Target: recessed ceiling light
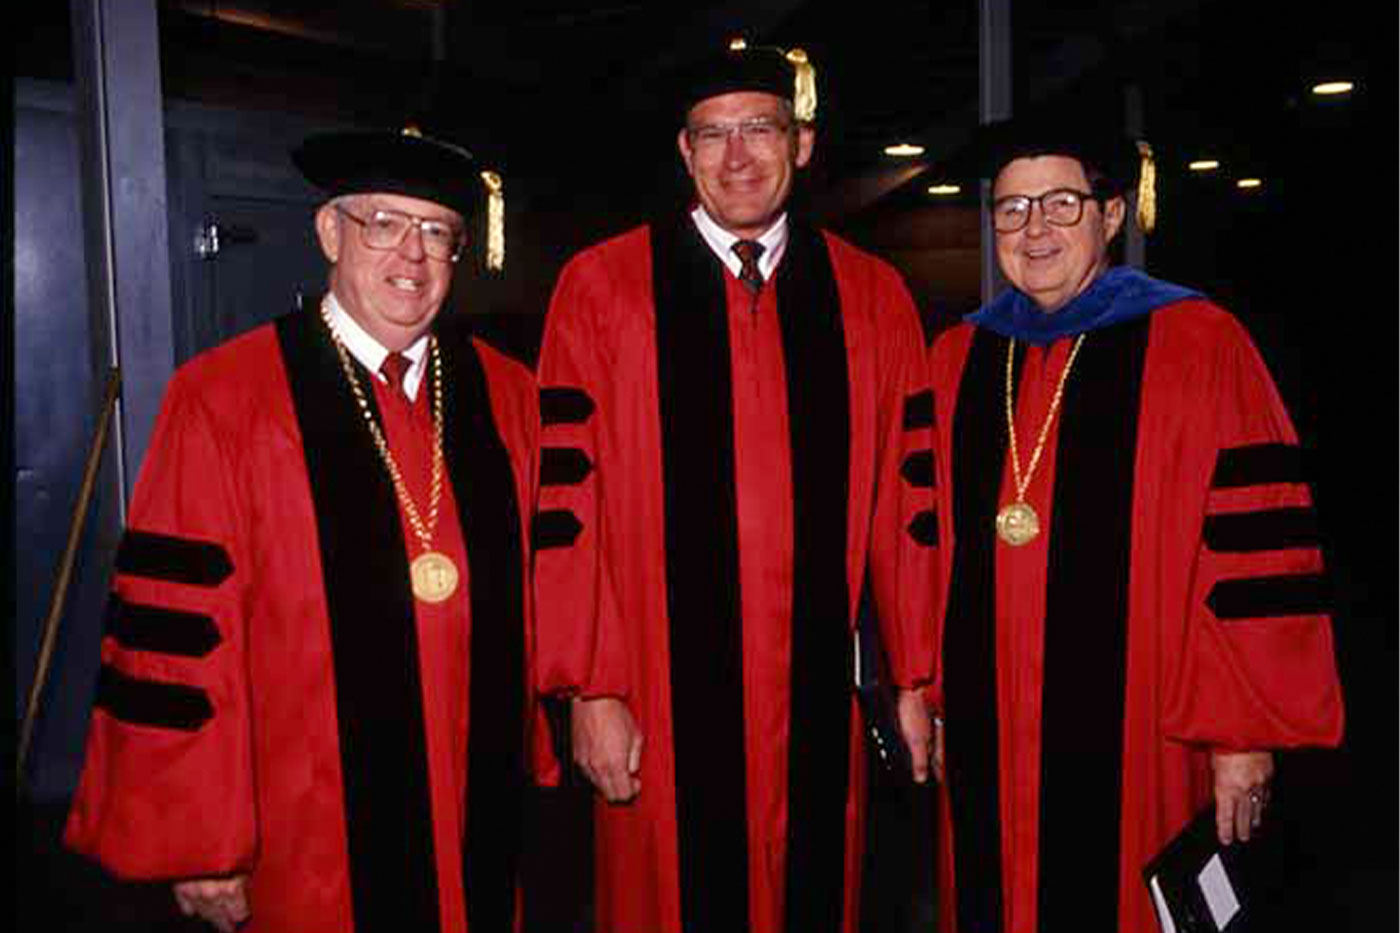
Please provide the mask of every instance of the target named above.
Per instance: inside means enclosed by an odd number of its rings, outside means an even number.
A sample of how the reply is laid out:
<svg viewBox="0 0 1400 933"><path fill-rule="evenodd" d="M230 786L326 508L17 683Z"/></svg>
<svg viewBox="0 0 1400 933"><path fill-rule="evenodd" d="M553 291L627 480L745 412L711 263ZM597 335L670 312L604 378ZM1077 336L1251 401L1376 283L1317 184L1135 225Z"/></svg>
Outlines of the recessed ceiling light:
<svg viewBox="0 0 1400 933"><path fill-rule="evenodd" d="M1240 179L1236 182L1236 186L1241 189L1256 189L1262 187L1262 180L1254 177Z"/></svg>
<svg viewBox="0 0 1400 933"><path fill-rule="evenodd" d="M1188 165L1188 169L1195 172L1205 172L1217 170L1220 166L1220 161L1213 159L1192 160Z"/></svg>
<svg viewBox="0 0 1400 933"><path fill-rule="evenodd" d="M939 196L950 196L959 194L962 190L960 186L955 184L938 184L930 186L927 190L929 194Z"/></svg>
<svg viewBox="0 0 1400 933"><path fill-rule="evenodd" d="M883 151L886 155L898 157L913 157L921 155L925 153L925 147L916 144L904 143L900 143L885 147Z"/></svg>
<svg viewBox="0 0 1400 933"><path fill-rule="evenodd" d="M1332 81L1315 84L1311 89L1313 94L1321 96L1346 94L1354 90L1354 83L1349 81Z"/></svg>

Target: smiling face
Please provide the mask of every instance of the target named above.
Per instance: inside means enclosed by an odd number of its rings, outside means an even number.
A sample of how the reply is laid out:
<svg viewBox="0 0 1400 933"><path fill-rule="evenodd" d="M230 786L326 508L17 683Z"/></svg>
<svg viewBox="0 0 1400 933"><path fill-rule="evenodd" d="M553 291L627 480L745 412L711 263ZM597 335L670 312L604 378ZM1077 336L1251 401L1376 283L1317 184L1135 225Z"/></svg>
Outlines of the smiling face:
<svg viewBox="0 0 1400 933"><path fill-rule="evenodd" d="M694 183L697 198L710 217L724 229L742 238L754 238L766 231L785 208L796 171L810 161L815 133L808 125L792 129L792 114L781 98L769 93L744 91L724 94L703 100L690 110L686 125L677 138L681 156ZM767 142L748 139L741 132L730 132L719 146L701 145L692 139L692 131L702 127L732 127L756 120L771 121L786 129Z"/></svg>
<svg viewBox="0 0 1400 933"><path fill-rule="evenodd" d="M406 348L426 332L440 309L450 288L454 267L451 262L431 258L425 253L420 229L414 227L395 249L375 249L367 246L360 225L336 207L364 219L377 210L393 210L425 220L437 220L462 228L463 220L456 212L432 202L404 196L378 193L349 196L321 206L316 216L316 229L323 252L331 263L330 286L347 313L385 348L393 352Z"/></svg>
<svg viewBox="0 0 1400 933"><path fill-rule="evenodd" d="M1069 227L1047 224L1041 205L1033 205L1028 223L1021 230L995 234L998 262L1004 274L1016 288L1034 300L1041 311L1054 312L1086 289L1108 266L1108 246L1123 224L1125 206L1123 199L1116 196L1105 201L1086 200L1081 221ZM1012 195L1036 197L1054 189L1092 190L1080 161L1059 154L1015 159L1002 168L994 184L993 201Z"/></svg>

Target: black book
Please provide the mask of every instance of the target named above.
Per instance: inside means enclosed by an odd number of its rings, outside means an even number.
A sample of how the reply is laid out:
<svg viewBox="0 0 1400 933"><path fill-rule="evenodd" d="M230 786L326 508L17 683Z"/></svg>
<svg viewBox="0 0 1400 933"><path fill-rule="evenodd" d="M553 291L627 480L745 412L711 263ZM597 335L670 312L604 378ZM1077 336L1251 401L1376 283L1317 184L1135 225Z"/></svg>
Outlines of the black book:
<svg viewBox="0 0 1400 933"><path fill-rule="evenodd" d="M1216 833L1215 808L1213 803L1201 812L1143 868L1143 878L1151 893L1162 933L1246 933L1259 927L1269 897L1276 892L1281 866L1280 828L1270 826L1270 819L1252 832L1250 841L1221 846Z"/></svg>
<svg viewBox="0 0 1400 933"><path fill-rule="evenodd" d="M863 588L858 610L854 649L854 676L857 700L863 717L867 740L881 768L898 783L913 783L913 764L899 724L897 690L889 681L887 666L877 632L877 625L871 599L869 584Z"/></svg>

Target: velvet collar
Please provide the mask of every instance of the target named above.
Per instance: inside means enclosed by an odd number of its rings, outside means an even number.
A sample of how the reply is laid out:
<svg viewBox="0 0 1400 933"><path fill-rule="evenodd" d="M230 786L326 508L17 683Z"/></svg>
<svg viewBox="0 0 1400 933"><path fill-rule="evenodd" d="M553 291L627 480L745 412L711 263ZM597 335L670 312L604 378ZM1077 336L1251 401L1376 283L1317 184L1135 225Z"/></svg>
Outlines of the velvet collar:
<svg viewBox="0 0 1400 933"><path fill-rule="evenodd" d="M1117 266L1106 271L1083 292L1057 311L1050 313L1042 312L1030 297L1013 288L1008 290L964 320L999 334L1039 345L1046 345L1059 338L1098 329L1145 314L1162 306L1189 298L1201 296L1199 292L1153 278L1133 267Z"/></svg>

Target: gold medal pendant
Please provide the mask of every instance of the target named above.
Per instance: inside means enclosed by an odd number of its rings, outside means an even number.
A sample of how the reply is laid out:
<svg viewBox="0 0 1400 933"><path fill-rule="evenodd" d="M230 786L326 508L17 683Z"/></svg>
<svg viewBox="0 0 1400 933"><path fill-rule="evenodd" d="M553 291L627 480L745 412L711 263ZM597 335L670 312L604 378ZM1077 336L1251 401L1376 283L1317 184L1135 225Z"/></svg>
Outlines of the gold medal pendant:
<svg viewBox="0 0 1400 933"><path fill-rule="evenodd" d="M1013 382L1015 339L1008 341L1005 390L1005 410L1010 462L1015 486L1016 500L1000 509L995 520L997 535L1003 542L1014 547L1020 547L1035 539L1040 534L1040 525L1037 513L1024 499L1045 447L1052 423L1059 408L1069 374L1086 335L1080 333L1068 354L1026 470L1022 473L1014 415L1015 397Z"/></svg>
<svg viewBox="0 0 1400 933"><path fill-rule="evenodd" d="M440 603L451 597L457 588L459 580L459 573L452 560L440 552L428 551L415 558L410 565L412 588L415 597L427 603Z"/></svg>
<svg viewBox="0 0 1400 933"><path fill-rule="evenodd" d="M998 513L996 519L996 528L998 537L1009 545L1018 547L1028 543L1038 536L1040 529L1038 515L1030 505L1024 502L1015 502L1003 507Z"/></svg>
<svg viewBox="0 0 1400 933"><path fill-rule="evenodd" d="M334 327L329 295L322 301L321 314L332 340L345 377L364 419L368 432L392 482L398 501L423 551L410 565L411 587L415 598L431 604L440 603L450 598L459 586L460 574L452 560L446 555L431 549L432 537L437 524L441 502L444 467L443 430L443 378L441 357L436 337L430 338L429 351L431 356L433 387L433 443L428 505L426 521L421 515L410 494L384 434L371 413L368 401L352 366L349 354Z"/></svg>

